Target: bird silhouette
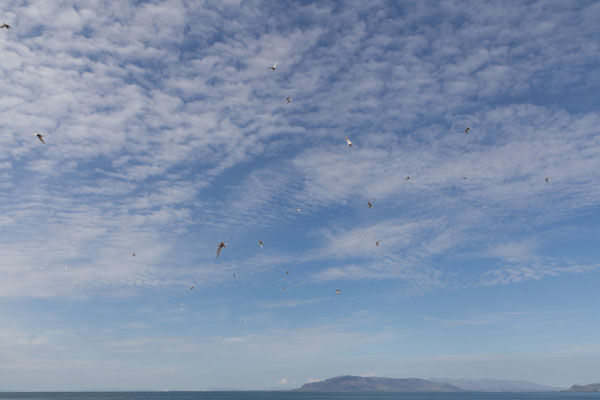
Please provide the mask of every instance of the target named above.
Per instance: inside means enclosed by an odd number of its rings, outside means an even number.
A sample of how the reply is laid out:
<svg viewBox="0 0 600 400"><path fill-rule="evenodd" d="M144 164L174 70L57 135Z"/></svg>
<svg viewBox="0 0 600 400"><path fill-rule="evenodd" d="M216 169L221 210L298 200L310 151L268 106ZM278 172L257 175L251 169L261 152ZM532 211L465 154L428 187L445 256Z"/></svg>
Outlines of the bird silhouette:
<svg viewBox="0 0 600 400"><path fill-rule="evenodd" d="M216 258L218 258L220 254L222 249L226 247L227 247L224 242L220 242L218 246L218 248L216 254Z"/></svg>

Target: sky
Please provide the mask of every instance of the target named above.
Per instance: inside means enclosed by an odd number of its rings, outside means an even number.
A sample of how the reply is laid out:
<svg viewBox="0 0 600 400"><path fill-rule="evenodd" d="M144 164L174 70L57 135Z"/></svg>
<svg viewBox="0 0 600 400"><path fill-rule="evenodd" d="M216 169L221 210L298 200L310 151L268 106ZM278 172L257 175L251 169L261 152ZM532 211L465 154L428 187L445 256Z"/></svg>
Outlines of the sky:
<svg viewBox="0 0 600 400"><path fill-rule="evenodd" d="M291 389L313 381L344 374L387 377L515 379L562 387L597 382L600 354L600 116L598 94L600 80L600 3L593 1L378 1L358 2L36 0L3 3L0 20L13 28L0 30L0 345L0 390L180 389ZM227 245L216 259L217 245L222 241Z"/></svg>

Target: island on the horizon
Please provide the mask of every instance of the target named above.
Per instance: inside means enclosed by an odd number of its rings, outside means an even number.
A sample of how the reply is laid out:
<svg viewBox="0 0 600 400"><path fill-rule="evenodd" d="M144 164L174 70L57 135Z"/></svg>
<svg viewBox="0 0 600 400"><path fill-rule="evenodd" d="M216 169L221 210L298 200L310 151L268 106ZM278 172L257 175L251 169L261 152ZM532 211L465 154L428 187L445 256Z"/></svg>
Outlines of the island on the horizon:
<svg viewBox="0 0 600 400"><path fill-rule="evenodd" d="M306 383L301 387L294 390L301 391L365 391L407 392L430 391L443 392L461 392L463 390L456 386L450 384L439 382L433 382L425 379L415 378L402 378L366 377L345 375L327 379L323 381Z"/></svg>
<svg viewBox="0 0 600 400"><path fill-rule="evenodd" d="M567 390L564 392L600 392L600 383L593 383L595 384L579 385L573 385Z"/></svg>
<svg viewBox="0 0 600 400"><path fill-rule="evenodd" d="M404 378L368 377L346 375L315 382L309 382L294 391L317 391L364 392L460 392L470 391L491 392L550 392L565 391L564 388L546 386L527 381L483 379L438 379Z"/></svg>

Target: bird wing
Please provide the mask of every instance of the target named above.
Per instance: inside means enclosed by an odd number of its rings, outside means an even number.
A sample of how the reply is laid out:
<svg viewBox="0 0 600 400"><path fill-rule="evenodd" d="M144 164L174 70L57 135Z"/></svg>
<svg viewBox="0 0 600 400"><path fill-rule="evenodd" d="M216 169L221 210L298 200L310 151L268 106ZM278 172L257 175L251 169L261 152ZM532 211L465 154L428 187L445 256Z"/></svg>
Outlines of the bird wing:
<svg viewBox="0 0 600 400"><path fill-rule="evenodd" d="M219 246L216 253L216 258L218 258L223 247L221 246Z"/></svg>

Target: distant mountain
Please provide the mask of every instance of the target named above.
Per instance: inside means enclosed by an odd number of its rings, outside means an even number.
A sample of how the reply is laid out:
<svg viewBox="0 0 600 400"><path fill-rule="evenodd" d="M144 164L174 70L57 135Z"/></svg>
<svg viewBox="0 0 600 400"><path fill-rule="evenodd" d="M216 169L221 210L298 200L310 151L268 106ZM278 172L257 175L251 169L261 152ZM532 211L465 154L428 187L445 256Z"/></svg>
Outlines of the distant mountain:
<svg viewBox="0 0 600 400"><path fill-rule="evenodd" d="M566 391L569 392L600 392L600 383L595 383L597 384L579 385L574 385Z"/></svg>
<svg viewBox="0 0 600 400"><path fill-rule="evenodd" d="M446 383L434 382L428 380L416 378L399 379L379 377L339 376L322 381L307 383L295 390L302 391L359 391L363 392L370 391L403 392L419 392L423 391L434 392L460 392L464 390L451 384Z"/></svg>
<svg viewBox="0 0 600 400"><path fill-rule="evenodd" d="M527 381L513 380L480 379L440 379L432 378L430 381L442 383L449 383L467 391L496 392L538 392L561 391L565 388L546 386Z"/></svg>

